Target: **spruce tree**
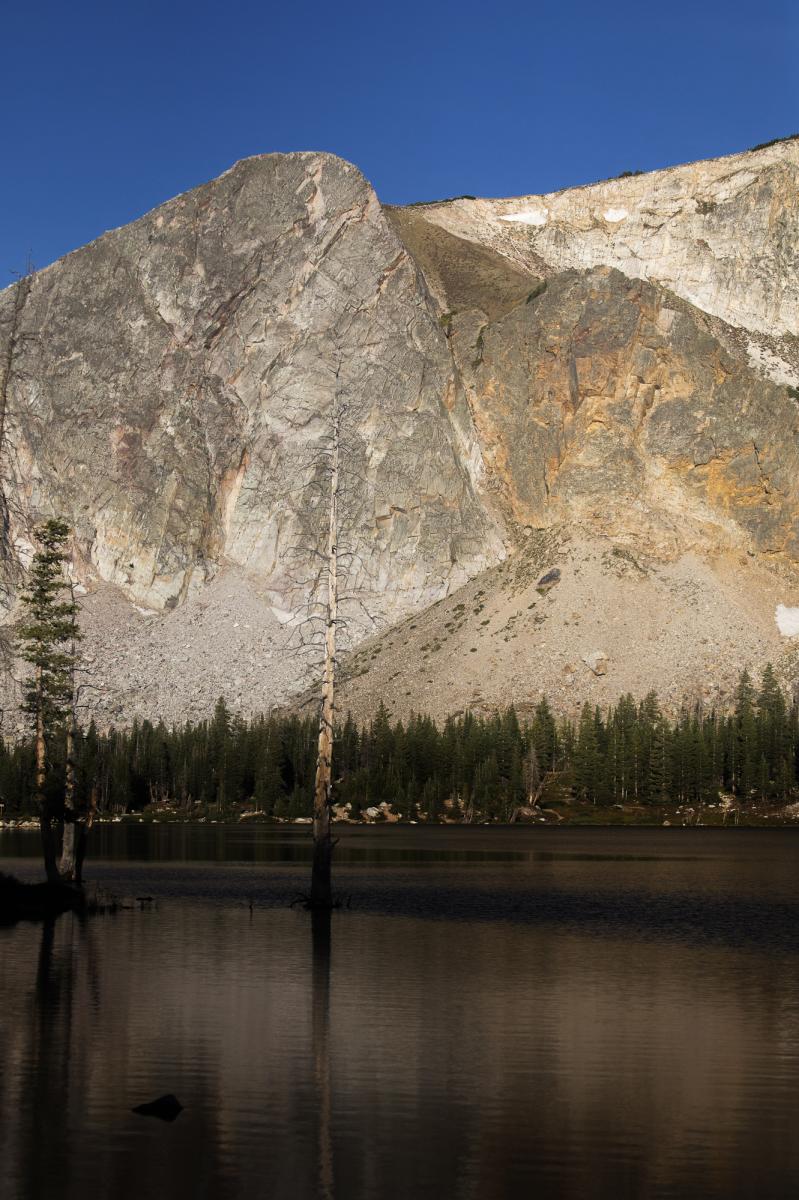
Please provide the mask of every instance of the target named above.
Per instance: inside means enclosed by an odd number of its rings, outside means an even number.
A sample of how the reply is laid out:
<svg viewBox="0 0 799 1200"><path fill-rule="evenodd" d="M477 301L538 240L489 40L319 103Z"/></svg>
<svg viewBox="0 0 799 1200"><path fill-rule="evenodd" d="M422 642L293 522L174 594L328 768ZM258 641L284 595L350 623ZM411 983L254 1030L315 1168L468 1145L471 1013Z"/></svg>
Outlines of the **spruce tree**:
<svg viewBox="0 0 799 1200"><path fill-rule="evenodd" d="M574 784L577 797L595 803L597 796L597 781L599 762L599 750L597 742L597 734L593 710L588 702L584 702L581 712L574 754Z"/></svg>
<svg viewBox="0 0 799 1200"><path fill-rule="evenodd" d="M734 714L734 738L732 748L733 765L732 774L732 790L746 800L756 785L758 774L758 758L757 731L755 713L755 692L748 670L744 670L740 676L736 691L736 700Z"/></svg>
<svg viewBox="0 0 799 1200"><path fill-rule="evenodd" d="M533 716L532 730L539 762L544 773L556 769L559 753L559 739L555 720L548 702L544 696L537 705Z"/></svg>
<svg viewBox="0 0 799 1200"><path fill-rule="evenodd" d="M71 529L63 520L53 518L40 525L35 532L39 547L33 558L26 587L21 598L26 617L18 633L20 656L34 668L24 688L22 708L33 726L35 742L35 799L40 819L45 870L49 882L58 882L60 875L56 858L59 832L63 841L64 795L48 787L48 770L54 739L73 719L75 669L77 664L77 644L81 636L77 626L77 607L65 570L69 555L66 547Z"/></svg>
<svg viewBox="0 0 799 1200"><path fill-rule="evenodd" d="M771 663L767 663L762 675L760 688L757 699L757 709L759 738L760 778L759 788L763 799L770 798L783 790L783 762L790 754L790 740L786 702Z"/></svg>

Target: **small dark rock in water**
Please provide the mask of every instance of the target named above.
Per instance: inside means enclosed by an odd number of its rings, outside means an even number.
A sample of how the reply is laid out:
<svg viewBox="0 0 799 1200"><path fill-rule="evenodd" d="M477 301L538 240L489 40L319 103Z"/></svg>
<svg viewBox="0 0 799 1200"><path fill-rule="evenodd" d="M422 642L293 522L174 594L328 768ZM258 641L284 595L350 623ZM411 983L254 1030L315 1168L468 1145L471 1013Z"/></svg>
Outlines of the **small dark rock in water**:
<svg viewBox="0 0 799 1200"><path fill-rule="evenodd" d="M536 589L539 593L544 594L557 584L561 578L561 571L557 568L553 568L541 577L536 585Z"/></svg>
<svg viewBox="0 0 799 1200"><path fill-rule="evenodd" d="M151 1102L134 1107L131 1111L139 1115L152 1116L167 1121L174 1121L184 1108L173 1094L166 1094Z"/></svg>

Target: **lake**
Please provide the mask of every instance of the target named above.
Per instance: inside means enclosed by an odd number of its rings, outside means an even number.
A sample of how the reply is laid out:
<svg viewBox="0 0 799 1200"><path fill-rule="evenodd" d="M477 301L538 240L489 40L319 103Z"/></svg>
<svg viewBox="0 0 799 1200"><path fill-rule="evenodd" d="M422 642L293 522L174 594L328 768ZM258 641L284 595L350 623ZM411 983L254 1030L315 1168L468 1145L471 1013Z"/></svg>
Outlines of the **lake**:
<svg viewBox="0 0 799 1200"><path fill-rule="evenodd" d="M799 830L342 827L336 853L337 888L351 906L320 920L289 904L306 887L311 847L307 827L102 825L93 836L87 873L133 906L82 922L68 914L53 924L0 927L0 1196L140 1200L147 1197L377 1200L636 1197L785 1197L799 1187ZM0 868L29 879L40 874L36 833L0 832ZM132 1107L171 1091L185 1107L172 1123L132 1114Z"/></svg>

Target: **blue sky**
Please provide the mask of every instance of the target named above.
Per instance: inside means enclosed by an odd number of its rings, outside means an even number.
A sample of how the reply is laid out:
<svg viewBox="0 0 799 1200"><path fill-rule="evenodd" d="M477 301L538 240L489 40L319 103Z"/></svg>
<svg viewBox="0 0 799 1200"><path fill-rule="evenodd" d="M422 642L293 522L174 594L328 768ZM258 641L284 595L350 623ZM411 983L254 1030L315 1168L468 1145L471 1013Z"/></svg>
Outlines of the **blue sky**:
<svg viewBox="0 0 799 1200"><path fill-rule="evenodd" d="M617 2L485 0L321 3L271 5L268 0L140 0L9 3L3 5L2 140L0 203L0 287L24 267L29 253L38 267L221 172L242 156L271 151L324 148L356 162L386 201L399 203L458 194L507 195L544 191L618 174L728 153L799 130L799 3L795 0L672 0L667 4Z"/></svg>

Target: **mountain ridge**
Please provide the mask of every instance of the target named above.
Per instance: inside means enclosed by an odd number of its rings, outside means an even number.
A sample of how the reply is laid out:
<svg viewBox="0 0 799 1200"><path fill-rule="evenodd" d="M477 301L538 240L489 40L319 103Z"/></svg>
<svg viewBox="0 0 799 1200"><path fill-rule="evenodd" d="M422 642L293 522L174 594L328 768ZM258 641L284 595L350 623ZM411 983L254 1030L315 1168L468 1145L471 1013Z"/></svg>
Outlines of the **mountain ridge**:
<svg viewBox="0 0 799 1200"><path fill-rule="evenodd" d="M527 562L530 540L555 531L600 592L607 547L654 563L683 565L712 609L714 562L754 561L761 599L749 605L753 636L744 634L734 593L719 583L715 621L702 627L709 646L725 627L740 629L738 649L728 647L730 673L766 654L793 672L792 650L773 623L774 605L798 603L799 407L793 394L796 339L783 328L799 297L798 199L799 141L549 194L568 198L551 220L528 196L523 222L510 199L383 207L358 169L329 154L256 155L0 293L0 463L7 514L3 569L7 620L11 622L36 519L58 510L76 529L76 576L86 612L88 658L99 684L92 706L102 720L205 714L221 692L243 713L286 702L306 687L313 668L292 655L291 636L315 587L310 562L324 516L312 488L299 484L322 440L334 386L363 403L352 433L353 479L347 531L361 563L349 583L368 619L353 615L348 645L388 645L393 634L482 577L493 581L502 561ZM607 698L658 679L669 655L682 654L698 674L709 660L695 636L665 644L616 641L603 678L576 670L553 698L573 706L582 684ZM732 282L752 277L762 288L748 303L762 330L729 323L742 309ZM672 205L670 242L644 231L645 207ZM406 663L411 705L421 709L424 650ZM498 696L519 674L493 652L482 666L498 675ZM609 205L610 185L627 197L625 215L587 212L586 202ZM682 181L680 194L645 191L646 181L666 173ZM611 643L611 611L590 627L597 652ZM636 272L619 270L621 227L626 227L626 266L635 247ZM699 278L708 310L681 295ZM635 591L629 579L611 588L614 607ZM564 612L551 625L568 644L572 619ZM570 588L558 586L546 603L558 611ZM718 165L747 157L725 182ZM729 260L734 213L745 215ZM356 705L369 706L364 674ZM297 547L307 552L297 580ZM389 686L375 670L374 689Z"/></svg>

